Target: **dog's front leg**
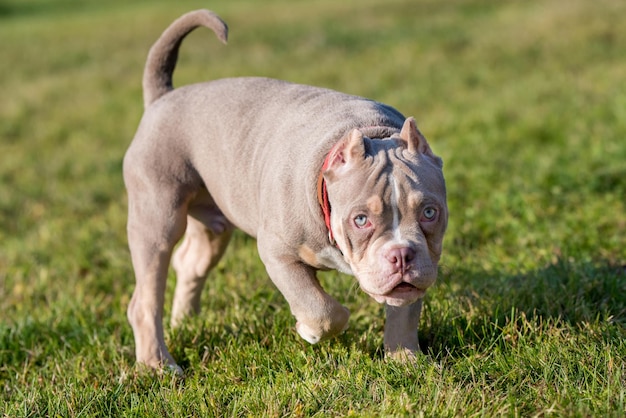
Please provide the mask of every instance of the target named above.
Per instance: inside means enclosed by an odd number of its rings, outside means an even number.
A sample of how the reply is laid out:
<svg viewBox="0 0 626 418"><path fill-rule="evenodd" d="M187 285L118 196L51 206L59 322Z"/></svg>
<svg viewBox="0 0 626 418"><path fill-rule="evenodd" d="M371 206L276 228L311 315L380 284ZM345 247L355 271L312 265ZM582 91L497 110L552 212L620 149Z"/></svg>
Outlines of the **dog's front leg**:
<svg viewBox="0 0 626 418"><path fill-rule="evenodd" d="M420 350L418 338L418 329L422 307L422 298L407 306L398 307L386 305L386 319L384 331L384 343L386 354L393 358L412 357Z"/></svg>
<svg viewBox="0 0 626 418"><path fill-rule="evenodd" d="M315 270L294 257L277 252L270 247L264 246L263 239L258 239L259 253L269 275L272 280L287 301L293 314L297 320L296 327L298 334L304 339L312 344L339 334L346 329L350 313L347 309L324 291L315 275Z"/></svg>

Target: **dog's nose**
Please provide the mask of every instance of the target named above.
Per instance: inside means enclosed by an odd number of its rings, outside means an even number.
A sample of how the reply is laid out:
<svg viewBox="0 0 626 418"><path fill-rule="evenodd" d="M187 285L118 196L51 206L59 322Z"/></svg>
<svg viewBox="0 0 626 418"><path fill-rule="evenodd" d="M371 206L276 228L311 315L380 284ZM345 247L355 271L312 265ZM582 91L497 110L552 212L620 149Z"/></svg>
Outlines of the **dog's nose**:
<svg viewBox="0 0 626 418"><path fill-rule="evenodd" d="M411 261L415 258L416 252L413 248L409 247L401 247L397 248L393 248L388 251L386 255L386 259L397 269L395 270L403 272L408 269L407 268Z"/></svg>

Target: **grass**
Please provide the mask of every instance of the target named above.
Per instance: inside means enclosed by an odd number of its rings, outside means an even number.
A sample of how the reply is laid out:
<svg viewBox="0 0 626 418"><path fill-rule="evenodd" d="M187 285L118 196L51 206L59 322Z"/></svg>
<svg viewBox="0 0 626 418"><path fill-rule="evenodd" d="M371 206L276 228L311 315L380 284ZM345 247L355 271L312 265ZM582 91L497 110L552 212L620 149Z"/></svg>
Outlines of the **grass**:
<svg viewBox="0 0 626 418"><path fill-rule="evenodd" d="M0 416L20 416L623 416L626 409L626 204L626 57L621 40L626 38L626 4L613 0L541 0L497 2L479 0L299 1L183 1L7 0L0 2L0 92ZM439 281L427 296L419 338L428 355L407 366L382 359L382 308L366 297L351 278L330 272L321 276L324 286L353 311L349 331L337 339L311 347L297 337L287 305L269 281L251 239L239 234L205 289L202 315L166 335L173 354L185 370L185 378L145 373L134 367L132 335L124 314L134 283L125 237L126 202L120 162L142 112L140 80L148 47L176 16L201 6L213 9L228 21L232 35L226 48L201 29L184 43L175 82L179 85L225 76L262 75L329 87L387 102L408 115L415 115L436 152L444 158L451 216ZM168 302L172 293L173 276L168 285Z"/></svg>

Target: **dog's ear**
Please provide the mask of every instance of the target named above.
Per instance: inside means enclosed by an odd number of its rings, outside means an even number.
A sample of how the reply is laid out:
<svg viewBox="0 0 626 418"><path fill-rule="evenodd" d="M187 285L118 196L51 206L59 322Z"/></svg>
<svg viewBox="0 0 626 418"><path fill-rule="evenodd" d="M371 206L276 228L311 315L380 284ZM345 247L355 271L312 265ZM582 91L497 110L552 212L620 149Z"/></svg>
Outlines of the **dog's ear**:
<svg viewBox="0 0 626 418"><path fill-rule="evenodd" d="M423 154L433 159L440 167L442 164L442 160L433 153L426 139L417 128L415 120L412 116L405 120L400 134L400 138L405 144L409 152L413 154Z"/></svg>
<svg viewBox="0 0 626 418"><path fill-rule="evenodd" d="M349 163L359 161L365 159L365 144L363 134L358 129L354 129L340 141L335 148L331 150L328 160L328 164L326 168L329 170L337 170Z"/></svg>
<svg viewBox="0 0 626 418"><path fill-rule="evenodd" d="M365 158L365 143L363 133L357 129L353 129L349 135L347 143L346 152L348 156L348 160L352 159L357 160L361 160Z"/></svg>

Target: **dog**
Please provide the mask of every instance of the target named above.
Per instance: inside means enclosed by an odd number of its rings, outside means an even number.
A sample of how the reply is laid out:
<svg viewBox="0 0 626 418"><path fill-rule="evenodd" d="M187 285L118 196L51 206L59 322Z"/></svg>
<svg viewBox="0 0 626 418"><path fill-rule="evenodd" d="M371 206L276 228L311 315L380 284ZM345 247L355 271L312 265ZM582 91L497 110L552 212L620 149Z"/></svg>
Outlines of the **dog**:
<svg viewBox="0 0 626 418"><path fill-rule="evenodd" d="M419 351L418 328L424 294L436 279L448 214L442 160L435 155L414 121L388 105L322 88L257 77L227 78L173 89L172 78L180 45L186 35L199 26L208 27L226 44L228 27L213 11L198 10L183 15L165 30L149 52L143 77L145 111L122 164L128 199L128 242L137 283L126 314L134 332L137 362L156 369L181 370L167 349L164 339L163 318L164 294L170 259L177 276L171 320L175 327L182 319L199 311L201 292L209 272L223 255L235 227L256 238L258 252L273 283L284 296L296 321L296 330L303 339L313 344L341 333L347 328L350 311L324 291L316 277L316 271L333 269L355 276L362 290L385 306L384 348L389 355L413 355Z"/></svg>

